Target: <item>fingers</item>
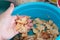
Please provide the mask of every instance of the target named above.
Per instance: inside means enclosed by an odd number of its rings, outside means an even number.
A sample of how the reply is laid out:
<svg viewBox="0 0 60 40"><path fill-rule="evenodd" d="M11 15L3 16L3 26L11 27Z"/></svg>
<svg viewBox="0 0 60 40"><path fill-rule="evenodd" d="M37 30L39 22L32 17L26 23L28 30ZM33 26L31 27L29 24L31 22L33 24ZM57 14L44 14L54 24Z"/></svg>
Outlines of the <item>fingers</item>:
<svg viewBox="0 0 60 40"><path fill-rule="evenodd" d="M12 18L11 27L14 29L16 25L16 22L15 21L17 17L15 16L13 17Z"/></svg>
<svg viewBox="0 0 60 40"><path fill-rule="evenodd" d="M12 16L12 21L10 27L11 27L10 31L12 29L13 30L12 34L14 34L10 37L14 37L17 33L18 35L18 30L17 32L15 28L16 24L15 21L17 17L18 16Z"/></svg>
<svg viewBox="0 0 60 40"><path fill-rule="evenodd" d="M12 18L11 24L12 26L10 27L15 27L16 26L16 22L15 21L17 18L17 16L12 16L11 20Z"/></svg>
<svg viewBox="0 0 60 40"><path fill-rule="evenodd" d="M12 11L13 13L14 8L14 4L12 3L11 3L9 8L5 11L3 15L9 15L7 16L11 15Z"/></svg>

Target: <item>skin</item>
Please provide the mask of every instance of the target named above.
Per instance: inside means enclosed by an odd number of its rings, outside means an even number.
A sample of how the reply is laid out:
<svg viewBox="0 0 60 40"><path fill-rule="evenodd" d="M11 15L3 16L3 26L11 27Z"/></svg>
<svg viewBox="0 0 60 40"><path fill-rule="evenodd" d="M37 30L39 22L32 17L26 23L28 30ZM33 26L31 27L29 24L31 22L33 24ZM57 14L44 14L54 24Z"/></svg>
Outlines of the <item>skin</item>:
<svg viewBox="0 0 60 40"><path fill-rule="evenodd" d="M18 35L18 31L17 31L14 29L16 24L15 25L15 21L14 20L18 17L14 16L11 16L11 14L14 8L14 4L12 2L10 6L3 14L0 15L0 40L5 40L10 39L16 35L17 33Z"/></svg>
<svg viewBox="0 0 60 40"><path fill-rule="evenodd" d="M57 0L57 5L60 9L60 0Z"/></svg>

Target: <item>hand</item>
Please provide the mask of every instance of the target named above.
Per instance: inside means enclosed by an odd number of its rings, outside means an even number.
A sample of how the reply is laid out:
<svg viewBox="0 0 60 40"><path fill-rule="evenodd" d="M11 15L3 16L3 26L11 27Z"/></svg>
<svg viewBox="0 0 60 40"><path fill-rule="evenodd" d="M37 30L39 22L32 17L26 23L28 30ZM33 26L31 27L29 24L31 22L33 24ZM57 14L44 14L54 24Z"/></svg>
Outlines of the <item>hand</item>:
<svg viewBox="0 0 60 40"><path fill-rule="evenodd" d="M16 16L11 16L11 14L14 8L14 4L12 2L10 6L3 14L0 15L0 38L7 39L9 39L16 35L18 32L14 29L15 25L15 22Z"/></svg>
<svg viewBox="0 0 60 40"><path fill-rule="evenodd" d="M60 0L57 0L57 5L60 9Z"/></svg>

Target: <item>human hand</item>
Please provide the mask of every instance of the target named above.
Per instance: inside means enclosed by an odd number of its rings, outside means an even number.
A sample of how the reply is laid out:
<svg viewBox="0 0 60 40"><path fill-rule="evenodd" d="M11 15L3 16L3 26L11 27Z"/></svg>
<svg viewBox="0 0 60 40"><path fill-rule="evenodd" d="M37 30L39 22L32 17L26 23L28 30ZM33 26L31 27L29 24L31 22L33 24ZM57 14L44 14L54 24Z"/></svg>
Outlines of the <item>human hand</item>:
<svg viewBox="0 0 60 40"><path fill-rule="evenodd" d="M57 0L57 5L60 9L60 0Z"/></svg>
<svg viewBox="0 0 60 40"><path fill-rule="evenodd" d="M3 38L0 40L5 39L9 39L16 35L18 33L14 28L15 26L15 22L16 16L11 16L11 14L14 8L14 4L12 2L10 6L3 14L0 15L0 38Z"/></svg>

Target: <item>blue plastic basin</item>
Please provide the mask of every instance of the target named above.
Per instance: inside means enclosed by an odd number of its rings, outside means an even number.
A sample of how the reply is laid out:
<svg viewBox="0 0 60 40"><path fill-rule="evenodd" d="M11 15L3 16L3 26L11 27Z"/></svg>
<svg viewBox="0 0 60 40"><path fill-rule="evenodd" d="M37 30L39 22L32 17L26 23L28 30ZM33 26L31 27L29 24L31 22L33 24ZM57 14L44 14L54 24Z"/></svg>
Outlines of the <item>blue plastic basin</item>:
<svg viewBox="0 0 60 40"><path fill-rule="evenodd" d="M42 2L29 2L31 3L27 3L17 6L14 10L12 14L13 15L17 15L17 14L19 15L23 15L32 16L30 17L34 18L38 17L44 20L52 20L58 27L60 32L60 9L55 6L48 3ZM29 34L32 34L32 31L30 31Z"/></svg>

